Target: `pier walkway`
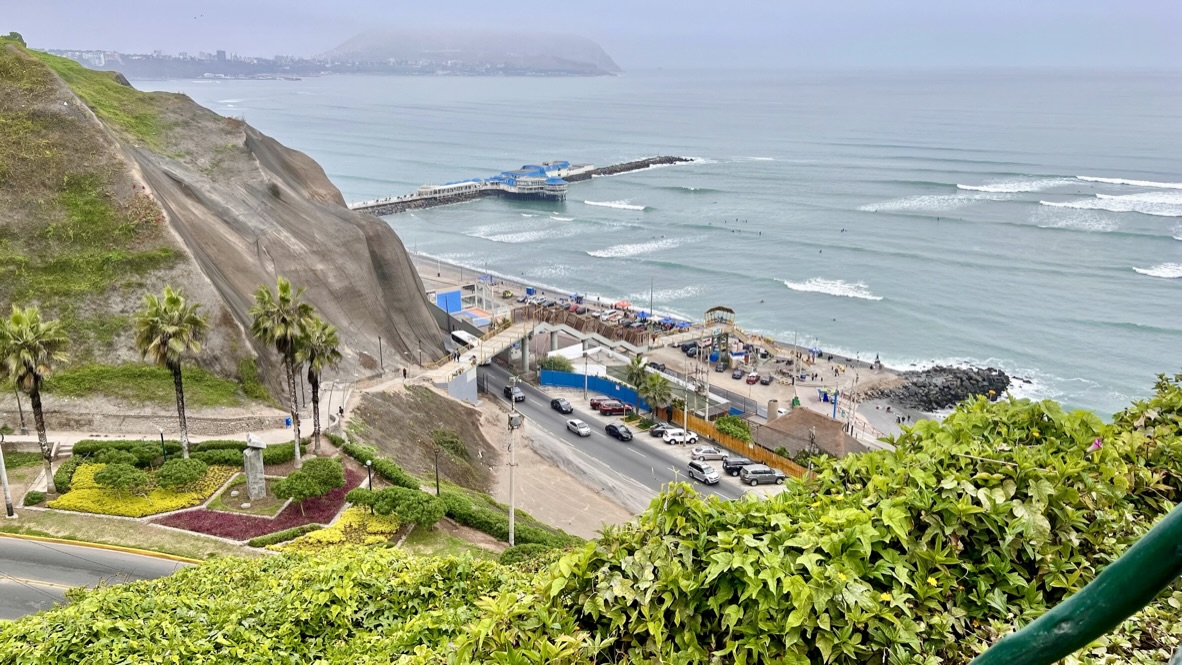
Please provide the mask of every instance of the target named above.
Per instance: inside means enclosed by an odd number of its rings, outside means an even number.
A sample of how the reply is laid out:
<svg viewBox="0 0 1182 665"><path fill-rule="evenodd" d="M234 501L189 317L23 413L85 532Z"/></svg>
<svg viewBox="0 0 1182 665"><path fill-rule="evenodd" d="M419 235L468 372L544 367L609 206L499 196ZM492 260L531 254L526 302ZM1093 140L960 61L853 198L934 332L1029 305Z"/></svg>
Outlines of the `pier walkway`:
<svg viewBox="0 0 1182 665"><path fill-rule="evenodd" d="M407 195L356 202L348 205L351 210L383 216L414 210L466 202L489 196L507 196L515 198L535 198L560 201L565 199L567 183L585 181L597 176L615 175L660 166L693 162L691 158L672 156L655 156L596 168L589 165L571 165L566 162L545 163L541 166L529 166L485 179L476 179L440 185L425 185L415 192Z"/></svg>

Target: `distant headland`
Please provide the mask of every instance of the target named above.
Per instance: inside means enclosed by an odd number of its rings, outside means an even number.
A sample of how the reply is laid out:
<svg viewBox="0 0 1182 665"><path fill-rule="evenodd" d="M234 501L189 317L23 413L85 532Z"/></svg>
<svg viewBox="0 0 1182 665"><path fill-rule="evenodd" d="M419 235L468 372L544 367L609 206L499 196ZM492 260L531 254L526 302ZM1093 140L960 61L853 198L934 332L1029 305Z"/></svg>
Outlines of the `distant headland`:
<svg viewBox="0 0 1182 665"><path fill-rule="evenodd" d="M202 78L219 79L288 79L335 74L442 75L465 76L599 76L616 74L621 70L608 54L596 43L582 36L480 31L402 31L371 31L360 34L331 50L316 56L277 55L271 58L244 56L223 50L208 52L170 54L159 50L150 53L132 54L101 50L48 50L53 54L69 58L93 69L118 71L132 79Z"/></svg>

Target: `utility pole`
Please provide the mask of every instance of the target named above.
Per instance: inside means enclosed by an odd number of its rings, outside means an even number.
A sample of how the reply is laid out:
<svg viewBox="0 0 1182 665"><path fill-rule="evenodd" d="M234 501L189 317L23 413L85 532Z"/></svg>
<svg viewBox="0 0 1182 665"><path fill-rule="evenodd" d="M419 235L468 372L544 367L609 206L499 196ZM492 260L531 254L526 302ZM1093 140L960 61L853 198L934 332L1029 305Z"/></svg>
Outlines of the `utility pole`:
<svg viewBox="0 0 1182 665"><path fill-rule="evenodd" d="M436 497L440 496L439 462L439 457L440 449L437 443L435 449L435 479Z"/></svg>
<svg viewBox="0 0 1182 665"><path fill-rule="evenodd" d="M583 352L584 362L584 386L583 397L585 401L588 397L588 384L589 380L588 375L588 364L589 354L585 351Z"/></svg>
<svg viewBox="0 0 1182 665"><path fill-rule="evenodd" d="M510 547L515 546L515 514L516 510L515 483L515 449L514 445L515 435L515 430L521 428L524 422L524 416L516 411L514 405L508 416L508 423L510 434L508 450L510 457L509 465L510 473L509 481L510 487L509 540ZM515 385L515 381L511 378L511 385Z"/></svg>
<svg viewBox="0 0 1182 665"><path fill-rule="evenodd" d="M4 431L0 431L0 484L2 487L5 505L5 514L7 518L15 518L16 516L13 505L8 481L3 451L3 444L5 436ZM48 482L52 482L51 478Z"/></svg>

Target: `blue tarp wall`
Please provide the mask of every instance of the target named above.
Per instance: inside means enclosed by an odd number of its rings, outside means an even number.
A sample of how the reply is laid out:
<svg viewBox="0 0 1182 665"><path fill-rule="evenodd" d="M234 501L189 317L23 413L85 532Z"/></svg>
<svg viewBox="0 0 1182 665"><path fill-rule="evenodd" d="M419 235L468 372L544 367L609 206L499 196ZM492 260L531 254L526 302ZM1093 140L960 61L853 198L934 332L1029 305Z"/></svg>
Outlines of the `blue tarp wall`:
<svg viewBox="0 0 1182 665"><path fill-rule="evenodd" d="M456 313L462 311L461 296L461 292L458 290L447 292L438 292L436 295L436 305L445 312L452 313Z"/></svg>
<svg viewBox="0 0 1182 665"><path fill-rule="evenodd" d="M603 377L590 376L586 377L589 396L602 395L616 399L626 404L636 406L636 390ZM540 385L580 389L584 387L584 374L560 372L549 370L541 370ZM640 400L640 408L643 413L649 409L646 401Z"/></svg>

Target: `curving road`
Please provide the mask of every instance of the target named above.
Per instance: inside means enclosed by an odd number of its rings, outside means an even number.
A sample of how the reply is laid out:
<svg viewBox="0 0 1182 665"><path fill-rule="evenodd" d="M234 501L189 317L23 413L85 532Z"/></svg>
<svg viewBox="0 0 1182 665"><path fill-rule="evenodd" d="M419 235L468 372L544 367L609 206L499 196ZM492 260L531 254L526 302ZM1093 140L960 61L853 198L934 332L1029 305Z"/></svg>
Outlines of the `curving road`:
<svg viewBox="0 0 1182 665"><path fill-rule="evenodd" d="M538 436L540 430L562 444L575 448L588 462L601 464L614 473L655 493L660 491L662 485L674 480L687 481L685 472L689 452L680 448L669 447L641 431L632 442L621 442L606 435L603 428L615 419L601 416L581 403L571 403L575 408L574 414L564 415L550 408L550 396L530 384L518 383L526 396L526 401L516 404L517 410L527 417L526 432L531 436ZM486 387L491 397L502 399L502 391L510 376L508 370L496 365L478 368L481 385ZM697 490L704 495L714 494L725 499L739 499L747 489L726 476L719 484L710 486L694 483ZM580 437L566 430L565 422L571 418L581 419L591 427L592 433L590 437Z"/></svg>
<svg viewBox="0 0 1182 665"><path fill-rule="evenodd" d="M18 539L0 534L0 620L10 620L48 609L65 602L65 591L74 587L92 587L101 583L114 584L166 576L190 564L142 555L82 546Z"/></svg>

